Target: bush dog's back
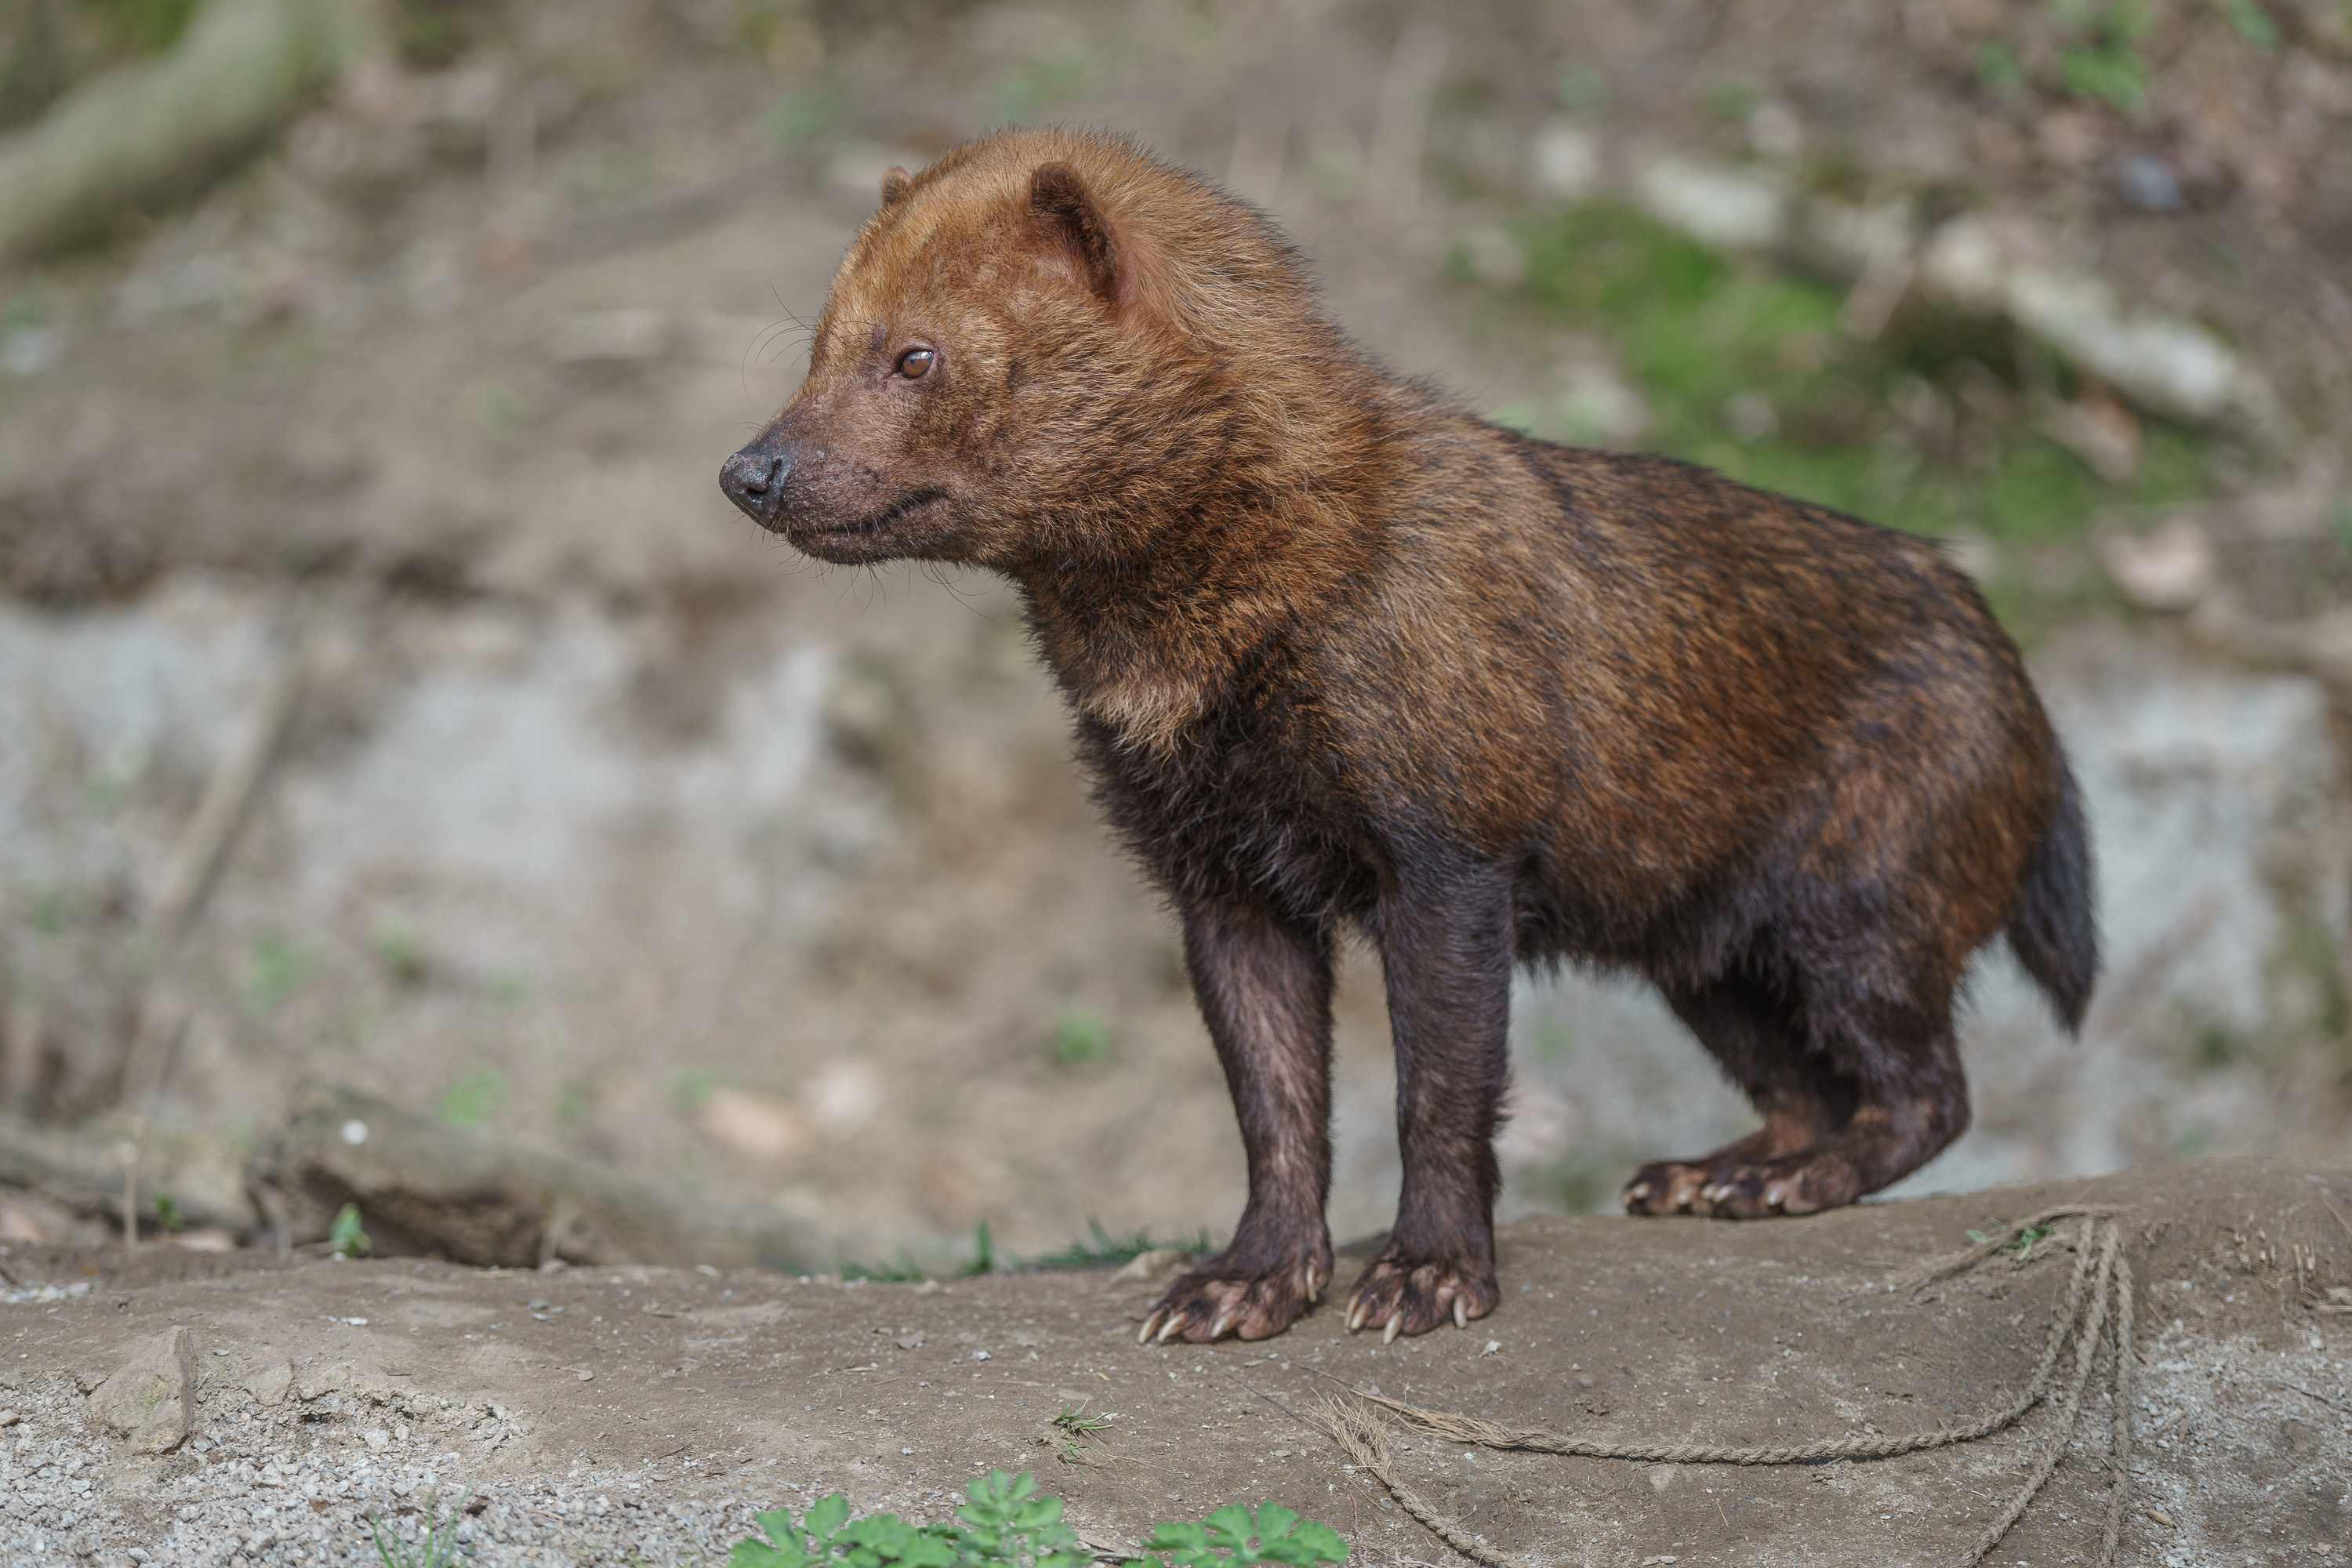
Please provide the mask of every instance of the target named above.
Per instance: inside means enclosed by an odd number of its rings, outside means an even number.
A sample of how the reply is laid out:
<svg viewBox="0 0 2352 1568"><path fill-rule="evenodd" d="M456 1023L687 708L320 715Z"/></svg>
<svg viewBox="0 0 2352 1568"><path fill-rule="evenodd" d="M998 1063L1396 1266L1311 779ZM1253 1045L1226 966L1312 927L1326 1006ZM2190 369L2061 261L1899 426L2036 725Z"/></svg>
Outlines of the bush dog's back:
<svg viewBox="0 0 2352 1568"><path fill-rule="evenodd" d="M2087 842L2071 774L2016 652L1966 580L1928 543L1661 458L1568 449L1506 432L1371 364L1321 315L1296 256L1260 212L1108 135L1020 130L961 146L913 177L894 170L831 289L800 392L721 472L726 493L761 523L828 562L935 559L992 567L1019 585L1107 815L1181 916L1192 984L1236 1102L1251 1189L1231 1247L1176 1281L1143 1331L1163 1341L1279 1332L1327 1284L1331 943L1352 922L1381 948L1397 1058L1403 1195L1388 1245L1354 1289L1348 1323L1414 1333L1496 1306L1491 1221L1512 963L1589 962L1646 975L1758 1107L1761 1130L1714 1153L1646 1165L1624 1191L1630 1210L1760 1217L1846 1204L1915 1170L1966 1129L1969 1108L1951 1025L1955 991L1974 952L2002 932L2072 1028L2096 973Z"/></svg>

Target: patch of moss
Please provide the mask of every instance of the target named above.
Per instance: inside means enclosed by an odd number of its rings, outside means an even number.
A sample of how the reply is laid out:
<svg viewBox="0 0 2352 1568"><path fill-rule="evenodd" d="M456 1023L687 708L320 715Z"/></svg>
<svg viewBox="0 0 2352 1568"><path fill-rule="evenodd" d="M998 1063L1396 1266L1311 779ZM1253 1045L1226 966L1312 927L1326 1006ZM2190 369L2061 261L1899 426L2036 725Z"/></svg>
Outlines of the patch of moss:
<svg viewBox="0 0 2352 1568"><path fill-rule="evenodd" d="M2111 480L2037 428L2024 384L2060 395L2081 394L2064 365L2031 354L2022 364L2006 335L1900 321L1875 343L1859 343L1839 331L1844 295L1832 285L1725 257L1622 205L1575 205L1523 226L1517 236L1528 266L1516 296L1544 316L1606 341L1650 410L1644 446L1715 468L1737 479L1931 537L1979 532L2011 554L2039 553L2034 583L1993 584L1990 596L2014 613L2039 616L2073 600L2106 602L2104 585L2064 584L2050 552L2071 551L2086 574L2088 526L2102 510L2153 510L2210 493L2212 442L2199 432L2150 418L2140 422L2141 458L2129 480ZM1573 438L1567 411L1516 409L1517 421L1554 438Z"/></svg>

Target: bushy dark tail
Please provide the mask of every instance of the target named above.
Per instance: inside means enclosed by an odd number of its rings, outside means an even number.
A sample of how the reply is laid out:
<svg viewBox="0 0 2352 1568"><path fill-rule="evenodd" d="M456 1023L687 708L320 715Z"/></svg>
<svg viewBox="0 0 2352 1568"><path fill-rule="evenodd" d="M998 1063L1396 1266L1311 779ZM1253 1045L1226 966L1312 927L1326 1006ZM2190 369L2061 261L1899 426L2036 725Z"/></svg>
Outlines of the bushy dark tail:
<svg viewBox="0 0 2352 1568"><path fill-rule="evenodd" d="M2069 1033L2078 1032L2099 970L2093 856L2076 781L2053 736L2051 754L2057 789L2057 806L2028 868L2005 931L2013 952L2050 1001Z"/></svg>

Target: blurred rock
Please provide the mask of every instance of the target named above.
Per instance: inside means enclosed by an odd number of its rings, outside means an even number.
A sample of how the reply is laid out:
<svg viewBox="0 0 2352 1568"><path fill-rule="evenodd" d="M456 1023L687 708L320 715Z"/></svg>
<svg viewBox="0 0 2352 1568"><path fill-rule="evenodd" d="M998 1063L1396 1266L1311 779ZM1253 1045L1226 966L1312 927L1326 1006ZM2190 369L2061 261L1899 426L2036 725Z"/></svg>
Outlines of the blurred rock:
<svg viewBox="0 0 2352 1568"><path fill-rule="evenodd" d="M1509 234L1496 226L1481 226L1462 235L1456 243L1473 278L1492 287L1511 287L1524 279L1527 268L1524 254Z"/></svg>
<svg viewBox="0 0 2352 1568"><path fill-rule="evenodd" d="M807 1148L811 1140L807 1121L792 1106L731 1089L722 1088L711 1092L696 1114L697 1122L706 1133L733 1151L751 1157L772 1162L782 1162Z"/></svg>
<svg viewBox="0 0 2352 1568"><path fill-rule="evenodd" d="M1132 1258L1112 1276L1114 1282L1137 1282L1156 1283L1182 1271L1191 1262L1192 1255L1175 1246L1147 1249Z"/></svg>
<svg viewBox="0 0 2352 1568"><path fill-rule="evenodd" d="M1599 141L1589 129L1567 118L1555 118L1539 126L1528 142L1528 174L1530 185L1538 195L1561 200L1578 200L1592 194L1602 173Z"/></svg>
<svg viewBox="0 0 2352 1568"><path fill-rule="evenodd" d="M1780 244L1788 234L1789 203L1786 183L1772 172L1706 163L1676 154L1654 154L1638 161L1633 176L1635 198L1653 216L1703 242L1734 249L1769 249Z"/></svg>
<svg viewBox="0 0 2352 1568"><path fill-rule="evenodd" d="M2097 534L2095 542L2101 563L2119 588L2136 604L2149 610L2174 612L2189 610L2212 595L2219 584L2218 561L2211 539L2202 525L2189 517L2174 517L2144 535L2113 529Z"/></svg>
<svg viewBox="0 0 2352 1568"><path fill-rule="evenodd" d="M2128 204L2144 211L2168 213L2181 211L2187 205L2181 184L2169 163L2159 154L2146 151L2126 152L2117 162L2116 174L2118 191Z"/></svg>
<svg viewBox="0 0 2352 1568"><path fill-rule="evenodd" d="M2116 401L2093 387L2073 402L2060 404L2050 409L2040 423L2044 433L2082 458L2092 468L2112 483L2128 482L2137 471L2144 441L2138 421Z"/></svg>
<svg viewBox="0 0 2352 1568"><path fill-rule="evenodd" d="M1755 392L1743 392L1727 400L1722 411L1725 423L1739 441L1750 444L1766 439L1778 432L1780 424L1777 411L1769 398Z"/></svg>
<svg viewBox="0 0 2352 1568"><path fill-rule="evenodd" d="M823 1066L811 1079L800 1098L816 1126L825 1136L835 1139L850 1137L868 1124L882 1109L886 1092L879 1071L870 1063L860 1060L838 1060Z"/></svg>
<svg viewBox="0 0 2352 1568"><path fill-rule="evenodd" d="M1572 355L1561 373L1566 386L1559 404L1560 432L1564 439L1575 444L1627 447L1637 444L1648 427L1649 410L1639 392L1597 348Z"/></svg>
<svg viewBox="0 0 2352 1568"><path fill-rule="evenodd" d="M773 1205L733 1205L592 1162L452 1129L352 1091L315 1084L299 1091L293 1118L257 1155L248 1176L257 1199L284 1236L299 1244L322 1240L339 1206L356 1203L380 1253L433 1252L480 1266L526 1268L557 1256L577 1263L702 1262L803 1269L845 1255L845 1234L828 1218ZM370 1129L364 1142L352 1143L341 1130L355 1119Z"/></svg>
<svg viewBox="0 0 2352 1568"><path fill-rule="evenodd" d="M1963 216L1942 226L1920 251L1917 277L1934 303L1960 313L2008 317L2113 388L2151 410L2198 424L2233 423L2274 444L2289 444L2292 428L2275 394L2263 377L2208 329L2185 320L2127 309L2106 281L2051 265L2040 256L2035 236L2018 224Z"/></svg>
<svg viewBox="0 0 2352 1568"><path fill-rule="evenodd" d="M248 1373L244 1385L264 1408L276 1407L288 1397L292 1386L292 1370L289 1363L282 1360L266 1364Z"/></svg>
<svg viewBox="0 0 2352 1568"><path fill-rule="evenodd" d="M174 1327L145 1342L90 1395L87 1405L93 1418L113 1432L130 1437L132 1453L155 1455L170 1452L186 1437L194 1415L194 1338L185 1328Z"/></svg>
<svg viewBox="0 0 2352 1568"><path fill-rule="evenodd" d="M1786 160L1796 158L1804 148L1804 136L1801 123L1790 107L1778 100L1767 99L1748 113L1744 127L1750 147L1761 157Z"/></svg>

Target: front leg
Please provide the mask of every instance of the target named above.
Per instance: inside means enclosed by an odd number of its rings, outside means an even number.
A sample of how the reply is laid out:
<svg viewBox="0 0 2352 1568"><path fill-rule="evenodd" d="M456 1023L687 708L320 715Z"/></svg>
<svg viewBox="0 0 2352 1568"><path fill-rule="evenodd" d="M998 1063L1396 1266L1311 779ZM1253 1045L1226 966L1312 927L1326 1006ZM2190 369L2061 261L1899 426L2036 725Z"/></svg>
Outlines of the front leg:
<svg viewBox="0 0 2352 1568"><path fill-rule="evenodd" d="M1231 1332L1251 1341L1280 1332L1321 1294L1332 1273L1332 1253L1323 1214L1329 1181L1330 945L1322 930L1286 921L1270 910L1244 904L1188 909L1184 921L1187 963L1196 997L1226 1076L1246 1152L1249 1195L1231 1247L1176 1280L1144 1324L1139 1340L1211 1342Z"/></svg>
<svg viewBox="0 0 2352 1568"><path fill-rule="evenodd" d="M1381 947L1398 1079L1397 1115L1403 1178L1400 1207L1388 1244L1358 1282L1350 1300L1348 1327L1383 1326L1385 1338L1424 1331L1449 1320L1461 1326L1491 1311L1499 1300L1494 1261L1493 1210L1500 1178L1493 1147L1507 1079L1509 985L1514 955L1512 894L1508 868L1458 860L1406 868L1379 907L1377 937Z"/></svg>

